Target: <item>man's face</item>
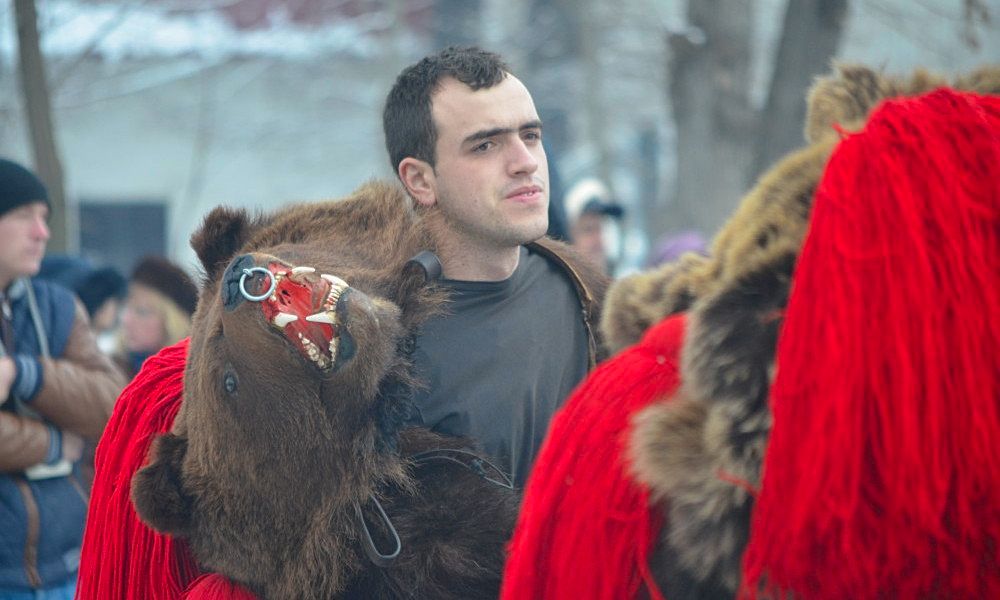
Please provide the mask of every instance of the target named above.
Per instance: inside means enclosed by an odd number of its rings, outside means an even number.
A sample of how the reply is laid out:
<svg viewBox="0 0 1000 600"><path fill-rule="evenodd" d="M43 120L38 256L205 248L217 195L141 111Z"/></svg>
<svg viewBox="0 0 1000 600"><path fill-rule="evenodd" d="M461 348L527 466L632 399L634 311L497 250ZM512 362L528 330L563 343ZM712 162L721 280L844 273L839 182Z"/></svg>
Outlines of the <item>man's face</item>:
<svg viewBox="0 0 1000 600"><path fill-rule="evenodd" d="M535 240L544 235L548 224L548 167L541 137L541 123L530 95L522 83L509 74L502 82L495 86L474 91L460 82L450 78L443 81L440 88L432 97L432 115L437 131L436 162L432 175L433 200L446 224L444 235L452 237L449 241L481 247L507 248Z"/></svg>
<svg viewBox="0 0 1000 600"><path fill-rule="evenodd" d="M50 234L47 224L48 208L44 202L39 201L19 206L5 213L0 219L0 280L5 285L19 277L34 275L38 273Z"/></svg>

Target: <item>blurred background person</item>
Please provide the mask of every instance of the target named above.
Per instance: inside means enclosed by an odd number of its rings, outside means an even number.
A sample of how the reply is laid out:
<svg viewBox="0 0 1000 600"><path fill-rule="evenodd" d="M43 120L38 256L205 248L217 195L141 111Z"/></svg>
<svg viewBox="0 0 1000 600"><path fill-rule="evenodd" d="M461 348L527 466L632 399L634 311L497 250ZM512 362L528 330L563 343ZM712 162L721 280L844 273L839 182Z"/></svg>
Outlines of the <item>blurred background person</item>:
<svg viewBox="0 0 1000 600"><path fill-rule="evenodd" d="M94 269L79 282L74 290L87 310L91 320L91 326L96 336L99 347L110 354L114 347L114 334L117 330L127 290L127 282L122 274L113 267L102 267Z"/></svg>
<svg viewBox="0 0 1000 600"><path fill-rule="evenodd" d="M564 195L564 205L567 218L570 243L588 260L608 274L612 274L621 253L621 221L624 214L624 208L612 199L610 191L605 184L595 178L585 178L574 184Z"/></svg>
<svg viewBox="0 0 1000 600"><path fill-rule="evenodd" d="M58 283L74 292L87 310L91 328L102 351L111 354L115 348L115 336L117 332L121 310L127 293L127 280L116 268L108 266L96 267L89 261L81 257L65 255L48 255L42 262L39 277Z"/></svg>
<svg viewBox="0 0 1000 600"><path fill-rule="evenodd" d="M108 356L112 356L115 350L120 315L127 289L127 281L119 271L111 266L98 268L85 258L62 254L49 254L43 260L37 277L59 284L73 292L84 307L88 315L90 328L99 349ZM93 466L97 440L86 440L83 453L80 463L80 479L86 489L90 489L94 475Z"/></svg>
<svg viewBox="0 0 1000 600"><path fill-rule="evenodd" d="M83 306L66 288L34 277L39 271L50 234L47 223L50 209L47 190L34 174L17 164L0 158L0 508L0 599L71 599L74 594L87 501L80 465L85 440L97 441L125 382L107 357L97 347Z"/></svg>
<svg viewBox="0 0 1000 600"><path fill-rule="evenodd" d="M190 333L191 319L198 300L198 289L186 272L168 259L158 256L147 256L141 260L134 270L128 282L128 292L121 320L120 336L120 348L115 360L130 379L135 376L144 361L164 347L178 342Z"/></svg>

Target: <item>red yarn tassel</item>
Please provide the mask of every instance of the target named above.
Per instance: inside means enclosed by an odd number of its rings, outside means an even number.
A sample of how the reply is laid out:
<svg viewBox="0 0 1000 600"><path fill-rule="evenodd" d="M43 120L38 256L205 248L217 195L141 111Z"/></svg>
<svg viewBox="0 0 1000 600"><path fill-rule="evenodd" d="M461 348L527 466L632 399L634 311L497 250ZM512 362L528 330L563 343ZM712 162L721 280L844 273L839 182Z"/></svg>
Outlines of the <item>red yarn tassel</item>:
<svg viewBox="0 0 1000 600"><path fill-rule="evenodd" d="M684 331L683 316L671 317L651 329L640 343L598 367L575 391L554 419L529 479L504 575L501 597L506 600L556 599L593 600L616 600L635 597L644 585L651 599L661 600L648 568L648 560L660 527L658 510L649 506L648 491L629 477L625 454L632 416L646 406L672 393L679 383L678 362Z"/></svg>
<svg viewBox="0 0 1000 600"><path fill-rule="evenodd" d="M182 382L188 339L163 350L146 362L142 370L120 396L97 449L95 460L95 475L82 550L76 598L83 600L176 600L199 572L184 544L152 530L138 519L130 499L131 477L145 463L149 447L155 437L170 430L181 402Z"/></svg>
<svg viewBox="0 0 1000 600"><path fill-rule="evenodd" d="M790 591L802 599L851 598L1000 598L1000 280L1000 99L940 90L923 97L888 101L873 115L865 129L839 143L817 192L810 231L798 264L777 356L777 376L772 391L774 423L744 566L744 597L781 596Z"/></svg>

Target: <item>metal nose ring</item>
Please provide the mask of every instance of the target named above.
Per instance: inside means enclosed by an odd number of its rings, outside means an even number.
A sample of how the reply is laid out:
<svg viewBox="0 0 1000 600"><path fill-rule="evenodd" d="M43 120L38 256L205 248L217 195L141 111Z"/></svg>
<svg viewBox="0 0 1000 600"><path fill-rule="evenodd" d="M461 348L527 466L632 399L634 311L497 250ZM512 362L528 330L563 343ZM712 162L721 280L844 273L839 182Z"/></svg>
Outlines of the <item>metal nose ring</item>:
<svg viewBox="0 0 1000 600"><path fill-rule="evenodd" d="M250 269L245 268L241 271L243 272L239 282L239 292L248 300L258 302L262 301L270 297L275 291L277 284L277 280L274 276L268 269L261 267L248 268ZM245 284L246 278L258 272L266 274L270 281L270 285L267 291L261 295L254 295L247 291Z"/></svg>

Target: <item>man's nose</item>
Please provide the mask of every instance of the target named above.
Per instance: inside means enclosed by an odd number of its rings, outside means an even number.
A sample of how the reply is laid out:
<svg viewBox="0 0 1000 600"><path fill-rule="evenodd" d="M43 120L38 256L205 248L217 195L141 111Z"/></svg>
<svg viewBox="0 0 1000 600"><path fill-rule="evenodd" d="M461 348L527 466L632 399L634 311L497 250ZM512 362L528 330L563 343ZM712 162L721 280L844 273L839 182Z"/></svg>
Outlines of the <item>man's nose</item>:
<svg viewBox="0 0 1000 600"><path fill-rule="evenodd" d="M33 233L36 237L46 242L50 237L51 233L47 223L44 218L39 217L35 219Z"/></svg>
<svg viewBox="0 0 1000 600"><path fill-rule="evenodd" d="M524 141L518 138L511 146L510 167L513 174L532 174L539 168L539 161L532 148L527 145Z"/></svg>

